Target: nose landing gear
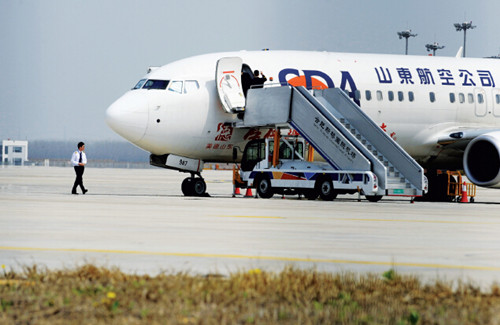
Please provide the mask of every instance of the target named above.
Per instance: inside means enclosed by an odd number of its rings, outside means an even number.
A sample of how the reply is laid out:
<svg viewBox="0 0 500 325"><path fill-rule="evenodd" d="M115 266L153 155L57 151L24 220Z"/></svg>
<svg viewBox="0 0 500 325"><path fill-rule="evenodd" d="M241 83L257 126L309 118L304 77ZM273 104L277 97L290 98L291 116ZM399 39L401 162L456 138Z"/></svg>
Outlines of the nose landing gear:
<svg viewBox="0 0 500 325"><path fill-rule="evenodd" d="M182 183L181 188L182 191L185 196L205 197L210 195L206 192L206 184L204 180L199 173L197 178L196 176L195 178L195 174L192 174L191 177L186 178Z"/></svg>

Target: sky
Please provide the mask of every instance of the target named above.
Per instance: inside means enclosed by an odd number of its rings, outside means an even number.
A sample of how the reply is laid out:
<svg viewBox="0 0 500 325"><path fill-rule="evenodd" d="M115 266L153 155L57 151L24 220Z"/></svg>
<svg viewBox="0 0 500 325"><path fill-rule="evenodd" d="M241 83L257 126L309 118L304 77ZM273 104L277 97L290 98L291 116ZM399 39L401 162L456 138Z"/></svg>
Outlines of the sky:
<svg viewBox="0 0 500 325"><path fill-rule="evenodd" d="M478 27L467 32L467 57L491 56L500 54L500 18L500 0L342 0L147 0L0 0L0 139L37 140L76 140L80 141L121 140L105 123L105 111L109 105L132 87L144 75L149 66L160 66L182 58L211 52L267 49L274 50L298 50L373 53L404 54L405 42L397 37L397 31L410 29L419 36L410 39L409 55L427 55L425 44L437 42L446 47L436 54L442 56L454 56L463 42L463 32L456 32L453 24L471 20Z"/></svg>

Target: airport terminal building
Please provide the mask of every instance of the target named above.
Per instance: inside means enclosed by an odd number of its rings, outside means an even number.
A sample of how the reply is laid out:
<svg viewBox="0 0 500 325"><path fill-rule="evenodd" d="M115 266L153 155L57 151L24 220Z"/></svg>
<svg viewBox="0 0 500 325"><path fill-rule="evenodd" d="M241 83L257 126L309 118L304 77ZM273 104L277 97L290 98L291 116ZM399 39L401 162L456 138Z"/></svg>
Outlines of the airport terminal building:
<svg viewBox="0 0 500 325"><path fill-rule="evenodd" d="M0 159L2 165L8 165L23 166L28 160L28 141L10 140L3 140L1 149L0 154L1 152L1 161Z"/></svg>

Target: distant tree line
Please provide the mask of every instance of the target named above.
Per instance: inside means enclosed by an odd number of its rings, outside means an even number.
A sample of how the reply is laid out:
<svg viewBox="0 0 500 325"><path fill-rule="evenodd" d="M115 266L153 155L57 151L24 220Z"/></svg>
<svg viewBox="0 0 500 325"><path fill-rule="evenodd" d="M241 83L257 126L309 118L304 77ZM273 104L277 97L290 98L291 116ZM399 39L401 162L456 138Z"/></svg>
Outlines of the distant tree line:
<svg viewBox="0 0 500 325"><path fill-rule="evenodd" d="M127 142L113 141L87 141L85 151L89 160L106 160L118 162L149 162L149 153ZM39 159L70 159L72 154L77 148L78 141L58 141L37 140L28 142L28 160Z"/></svg>

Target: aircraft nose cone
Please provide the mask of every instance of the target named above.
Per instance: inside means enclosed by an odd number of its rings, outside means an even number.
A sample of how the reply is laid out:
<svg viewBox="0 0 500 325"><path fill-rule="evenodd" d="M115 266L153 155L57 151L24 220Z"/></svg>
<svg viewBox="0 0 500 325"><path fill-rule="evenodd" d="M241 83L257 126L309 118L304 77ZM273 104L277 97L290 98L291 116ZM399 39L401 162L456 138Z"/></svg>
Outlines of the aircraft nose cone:
<svg viewBox="0 0 500 325"><path fill-rule="evenodd" d="M146 132L148 121L148 103L146 98L139 93L133 91L126 94L113 103L106 111L106 122L110 128L123 137L131 142L136 142L142 139Z"/></svg>

